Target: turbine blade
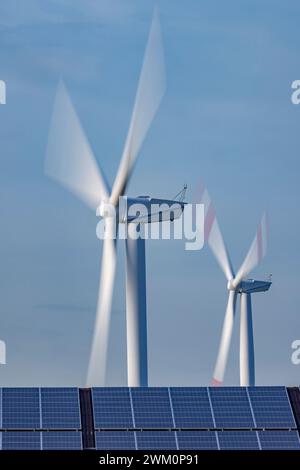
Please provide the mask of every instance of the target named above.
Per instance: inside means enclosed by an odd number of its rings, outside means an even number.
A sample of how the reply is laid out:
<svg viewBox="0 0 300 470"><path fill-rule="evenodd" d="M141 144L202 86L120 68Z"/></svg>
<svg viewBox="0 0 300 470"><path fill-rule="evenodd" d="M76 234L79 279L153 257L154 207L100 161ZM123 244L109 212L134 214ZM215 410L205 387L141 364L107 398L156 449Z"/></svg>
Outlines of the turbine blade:
<svg viewBox="0 0 300 470"><path fill-rule="evenodd" d="M224 319L221 337L219 349L216 363L213 376L212 385L217 386L222 384L224 378L228 357L231 341L234 321L235 315L236 303L236 299L237 295L235 291L229 291L228 301Z"/></svg>
<svg viewBox="0 0 300 470"><path fill-rule="evenodd" d="M107 199L109 195L109 189L103 175L100 170L83 130L65 86L62 80L59 84L54 105L49 134L45 165L45 170L46 174L65 186L74 193L90 207L95 210L102 199Z"/></svg>
<svg viewBox="0 0 300 470"><path fill-rule="evenodd" d="M244 261L239 269L233 282L233 286L237 287L240 282L261 262L265 255L267 250L268 235L268 231L267 216L265 212L263 215L256 234Z"/></svg>
<svg viewBox="0 0 300 470"><path fill-rule="evenodd" d="M132 172L137 156L154 117L157 111L165 90L165 71L161 35L157 10L155 9L153 17L139 82L130 124L123 153L112 191L111 202L116 205L118 201L119 196L124 194Z"/></svg>
<svg viewBox="0 0 300 470"><path fill-rule="evenodd" d="M111 312L112 300L116 267L116 239L104 239L100 280L98 301L93 338L87 378L87 387L98 386L104 386L106 378L108 345L110 325L111 321ZM110 219L106 219L106 224L113 223Z"/></svg>
<svg viewBox="0 0 300 470"><path fill-rule="evenodd" d="M204 222L204 239L209 245L217 261L224 273L228 281L232 279L234 276L232 265L227 249L224 242L223 238L216 216L215 210L213 205L209 194L206 188L202 184L199 193L198 199L200 203L204 204L205 221Z"/></svg>

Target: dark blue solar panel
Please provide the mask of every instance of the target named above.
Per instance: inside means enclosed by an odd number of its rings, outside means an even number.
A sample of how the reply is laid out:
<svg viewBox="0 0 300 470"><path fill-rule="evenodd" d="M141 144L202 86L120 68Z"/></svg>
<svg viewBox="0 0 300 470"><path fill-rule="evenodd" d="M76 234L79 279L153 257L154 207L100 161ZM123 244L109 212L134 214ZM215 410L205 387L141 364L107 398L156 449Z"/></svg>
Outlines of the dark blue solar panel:
<svg viewBox="0 0 300 470"><path fill-rule="evenodd" d="M296 427L287 395L286 389L283 387L251 387L248 389L257 427L272 428L286 427L287 428Z"/></svg>
<svg viewBox="0 0 300 470"><path fill-rule="evenodd" d="M94 420L95 428L133 428L133 421L129 390L128 388L115 388L117 387L110 388L96 388L92 389L92 393L94 412Z"/></svg>
<svg viewBox="0 0 300 470"><path fill-rule="evenodd" d="M175 431L136 431L137 445L138 450L176 450L177 448L175 436Z"/></svg>
<svg viewBox="0 0 300 470"><path fill-rule="evenodd" d="M218 450L218 446L216 436L216 431L177 431L177 435L178 445L179 450L206 450L204 449Z"/></svg>
<svg viewBox="0 0 300 470"><path fill-rule="evenodd" d="M238 431L219 431L218 434L219 444L221 450L259 450L259 446L256 431L244 431L240 430Z"/></svg>
<svg viewBox="0 0 300 470"><path fill-rule="evenodd" d="M258 432L262 450L266 450L271 449L286 450L300 450L299 436L297 431L277 431L260 431Z"/></svg>
<svg viewBox="0 0 300 470"><path fill-rule="evenodd" d="M239 387L227 387L219 388L215 387L209 389L216 425L217 427L232 428L250 427L250 428L254 427L254 424L246 389Z"/></svg>
<svg viewBox="0 0 300 470"><path fill-rule="evenodd" d="M210 404L207 389L205 388L198 388L194 387L190 388L179 388L175 387L170 389L171 399L173 408L175 423L175 427L192 428L202 427L210 428L214 427Z"/></svg>
<svg viewBox="0 0 300 470"><path fill-rule="evenodd" d="M169 397L168 388L131 388L135 422L135 428L174 428Z"/></svg>
<svg viewBox="0 0 300 470"><path fill-rule="evenodd" d="M42 415L42 425L44 429L79 429L81 426L80 417L79 402L78 389L74 388L42 388L41 391Z"/></svg>
<svg viewBox="0 0 300 470"><path fill-rule="evenodd" d="M135 433L132 431L96 431L95 435L96 441L96 448L99 450L136 450L135 439Z"/></svg>
<svg viewBox="0 0 300 470"><path fill-rule="evenodd" d="M40 428L40 418L39 395L39 388L2 388L2 428L13 429Z"/></svg>
<svg viewBox="0 0 300 470"><path fill-rule="evenodd" d="M78 450L82 449L82 445L81 432L77 431L50 431L42 433L42 450Z"/></svg>
<svg viewBox="0 0 300 470"><path fill-rule="evenodd" d="M10 431L2 433L2 449L5 450L41 450L40 437L40 432L28 431Z"/></svg>

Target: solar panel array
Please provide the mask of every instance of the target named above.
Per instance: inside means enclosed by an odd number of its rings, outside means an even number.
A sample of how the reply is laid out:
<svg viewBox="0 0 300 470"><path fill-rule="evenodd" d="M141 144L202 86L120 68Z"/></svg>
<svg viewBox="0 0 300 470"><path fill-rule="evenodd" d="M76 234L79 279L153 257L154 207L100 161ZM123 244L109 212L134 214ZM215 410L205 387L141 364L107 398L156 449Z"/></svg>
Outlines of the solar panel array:
<svg viewBox="0 0 300 470"><path fill-rule="evenodd" d="M96 445L98 449L137 449L144 450L177 449L182 450L203 449L220 450L233 449L251 449L255 450L276 448L289 449L300 449L299 437L286 389L282 387L257 387L253 388L231 387L215 388L193 387L187 388L179 387L167 388L96 388L92 390L96 433ZM105 426L120 429L109 432L105 431Z"/></svg>
<svg viewBox="0 0 300 470"><path fill-rule="evenodd" d="M144 388L109 387L105 388L93 388L90 393L90 406L81 407L82 393L76 388L0 388L0 449L81 449L85 447L84 435L90 433L94 436L94 447L100 450L197 450L206 449L215 450L222 449L300 449L299 434L286 387L228 387L212 388L198 387ZM89 419L82 419L89 409ZM90 423L91 429L87 429L85 423Z"/></svg>
<svg viewBox="0 0 300 470"><path fill-rule="evenodd" d="M0 408L1 438L1 449L6 450L25 449L38 450L43 449L47 450L58 449L82 449L81 424L79 402L79 392L77 388L23 388L2 388L0 394L1 404Z"/></svg>

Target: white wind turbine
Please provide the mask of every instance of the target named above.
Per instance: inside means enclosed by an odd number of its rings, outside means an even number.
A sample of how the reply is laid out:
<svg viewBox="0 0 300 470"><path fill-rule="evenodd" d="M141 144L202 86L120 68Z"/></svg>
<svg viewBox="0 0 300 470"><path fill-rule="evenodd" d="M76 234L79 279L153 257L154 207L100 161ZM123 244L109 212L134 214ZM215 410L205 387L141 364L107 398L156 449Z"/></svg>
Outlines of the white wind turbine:
<svg viewBox="0 0 300 470"><path fill-rule="evenodd" d="M233 269L231 261L223 239L211 200L207 190L202 188L200 200L204 205L205 215L205 221L204 226L205 234L205 239L208 243L227 280L228 301L224 319L221 337L217 359L214 371L212 384L216 386L221 385L223 381L228 358L235 316L236 304L237 296L240 294L240 386L251 386L255 385L255 365L253 331L251 296L252 293L268 291L271 285L271 281L262 281L247 278L248 274L258 265L266 254L267 244L267 225L266 214L263 215L255 237L243 262L236 274Z"/></svg>
<svg viewBox="0 0 300 470"><path fill-rule="evenodd" d="M98 164L82 128L64 84L60 83L55 101L49 136L45 169L48 175L57 180L80 198L92 209L105 220L105 230L106 236L103 242L102 262L97 311L86 386L105 386L108 344L112 302L116 265L116 240L113 236L116 222L112 215L112 207L116 210L118 222L139 224L142 231L144 223L173 219L182 215L183 203L179 204L180 211L164 211L156 214L151 220L142 213L140 218L130 216L128 211L133 204L140 204L149 208L153 204L165 204L172 206L175 201L156 199L145 196L134 198L122 197L125 193L140 149L161 101L165 88L165 70L158 14L155 10L153 17L126 141L115 180L111 190ZM126 241L126 318L127 340L127 373L129 386L148 386L147 370L147 330L146 305L145 239L141 238L136 239L128 237Z"/></svg>

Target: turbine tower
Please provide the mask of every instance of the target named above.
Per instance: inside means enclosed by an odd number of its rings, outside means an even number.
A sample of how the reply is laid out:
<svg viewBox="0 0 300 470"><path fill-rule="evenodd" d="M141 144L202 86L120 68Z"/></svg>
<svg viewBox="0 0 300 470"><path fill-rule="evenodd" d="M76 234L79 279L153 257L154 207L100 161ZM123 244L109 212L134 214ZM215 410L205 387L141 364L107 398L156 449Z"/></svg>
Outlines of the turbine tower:
<svg viewBox="0 0 300 470"><path fill-rule="evenodd" d="M223 381L228 358L235 316L237 297L240 295L240 386L255 386L255 363L253 329L251 295L254 293L268 291L272 283L271 281L265 281L250 279L247 278L248 274L261 262L266 253L267 245L267 225L266 214L263 215L255 237L243 262L236 274L233 269L231 261L223 239L211 200L207 190L203 187L201 191L200 201L204 204L205 215L204 232L205 239L208 243L227 280L228 299L221 336L218 354L213 376L212 384L216 386L221 385Z"/></svg>
<svg viewBox="0 0 300 470"><path fill-rule="evenodd" d="M80 198L101 217L105 220L105 238L103 242L102 262L97 310L86 386L104 386L107 366L107 355L113 292L117 259L115 229L116 221L111 212L117 213L117 222L127 224L128 232L133 224L137 224L142 232L145 224L165 220L173 220L181 215L185 203L170 200L154 199L147 196L128 198L124 196L140 149L160 104L165 90L165 71L162 44L157 10L154 12L127 137L117 173L112 188L108 185L103 172L98 165L82 128L64 84L60 83L56 97L50 129L45 168L47 174L61 183ZM126 319L127 341L127 373L129 386L148 386L147 361L146 279L145 254L145 241L142 237L135 239L129 236L126 240ZM150 209L152 204L164 204L170 207L176 202L180 210L166 209L149 218L148 213L130 217L130 208L134 203Z"/></svg>

